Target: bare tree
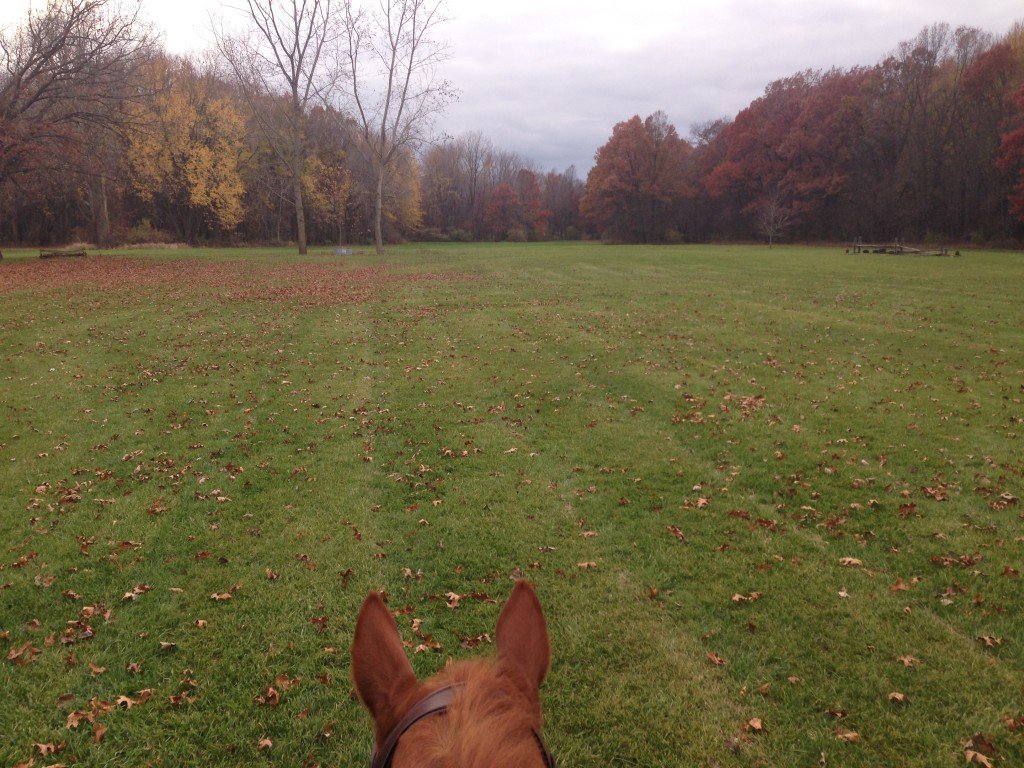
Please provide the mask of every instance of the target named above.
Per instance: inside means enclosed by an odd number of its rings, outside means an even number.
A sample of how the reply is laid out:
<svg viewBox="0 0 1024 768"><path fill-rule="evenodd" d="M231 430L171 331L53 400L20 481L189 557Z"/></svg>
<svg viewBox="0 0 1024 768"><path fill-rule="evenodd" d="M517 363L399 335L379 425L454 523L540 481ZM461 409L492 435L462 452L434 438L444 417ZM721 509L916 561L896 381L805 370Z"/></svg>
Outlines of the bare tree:
<svg viewBox="0 0 1024 768"><path fill-rule="evenodd" d="M312 103L329 99L340 75L330 55L332 39L331 0L248 0L243 11L247 14L248 28L242 35L230 36L221 31L215 33L219 50L235 76L257 127L287 171L295 213L297 246L300 254L307 253L307 242L302 178L307 159L306 137L308 110Z"/></svg>
<svg viewBox="0 0 1024 768"><path fill-rule="evenodd" d="M51 0L42 12L30 11L25 21L11 32L0 32L0 179L13 179L56 167L67 168L67 159L82 154L83 147L100 131L118 131L126 118L122 106L129 95L131 74L150 48L148 29L137 22L138 4L125 8L108 0ZM85 165L71 170L85 174Z"/></svg>
<svg viewBox="0 0 1024 768"><path fill-rule="evenodd" d="M362 141L376 175L375 242L377 254L383 253L382 214L386 179L402 153L416 149L424 142L434 119L455 96L449 82L437 78L437 66L447 58L447 46L431 36L443 19L440 0L381 0L379 9L372 13L353 7L353 0L345 0L345 14L349 79L356 121L360 129Z"/></svg>
<svg viewBox="0 0 1024 768"><path fill-rule="evenodd" d="M330 56L334 36L332 30L332 0L247 0L244 10L248 17L248 29L242 35L230 36L222 28L214 31L218 48L238 81L257 126L287 170L291 182L296 221L296 235L299 254L307 253L307 242L302 178L306 160L306 123L311 102L328 100L341 75Z"/></svg>
<svg viewBox="0 0 1024 768"><path fill-rule="evenodd" d="M769 194L762 200L757 213L757 222L758 230L768 239L769 249L773 246L774 240L783 234L793 222L792 211L785 206L782 194L776 191Z"/></svg>

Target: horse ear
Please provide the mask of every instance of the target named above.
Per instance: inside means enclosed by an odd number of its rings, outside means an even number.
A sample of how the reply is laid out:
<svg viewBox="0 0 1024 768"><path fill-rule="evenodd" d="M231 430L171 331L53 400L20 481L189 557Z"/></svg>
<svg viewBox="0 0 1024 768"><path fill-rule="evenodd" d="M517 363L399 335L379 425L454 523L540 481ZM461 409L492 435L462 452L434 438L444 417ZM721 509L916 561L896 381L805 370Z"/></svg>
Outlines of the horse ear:
<svg viewBox="0 0 1024 768"><path fill-rule="evenodd" d="M499 658L520 672L529 686L531 693L536 693L545 677L550 663L551 652L546 623L540 603L532 587L524 580L520 580L516 584L498 619L496 630L496 640Z"/></svg>
<svg viewBox="0 0 1024 768"><path fill-rule="evenodd" d="M403 648L396 622L379 594L370 591L359 611L351 653L353 681L360 698L374 718L379 743L397 723L407 707L410 693L417 685L415 674Z"/></svg>

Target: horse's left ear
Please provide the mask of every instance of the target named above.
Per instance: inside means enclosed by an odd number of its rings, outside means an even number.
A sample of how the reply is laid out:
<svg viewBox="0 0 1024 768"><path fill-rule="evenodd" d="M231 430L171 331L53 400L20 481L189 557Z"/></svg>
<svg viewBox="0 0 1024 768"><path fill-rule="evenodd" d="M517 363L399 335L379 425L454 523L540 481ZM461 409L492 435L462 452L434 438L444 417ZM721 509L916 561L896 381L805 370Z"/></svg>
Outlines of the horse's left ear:
<svg viewBox="0 0 1024 768"><path fill-rule="evenodd" d="M409 698L418 685L415 675L402 645L396 622L380 596L371 591L363 603L358 616L351 654L353 679L359 696L371 713L375 721L378 745L397 723L409 705Z"/></svg>
<svg viewBox="0 0 1024 768"><path fill-rule="evenodd" d="M520 672L530 687L530 693L536 693L545 677L550 663L551 652L546 623L540 603L532 587L524 580L519 580L516 584L498 619L496 630L496 642L498 649L498 658Z"/></svg>

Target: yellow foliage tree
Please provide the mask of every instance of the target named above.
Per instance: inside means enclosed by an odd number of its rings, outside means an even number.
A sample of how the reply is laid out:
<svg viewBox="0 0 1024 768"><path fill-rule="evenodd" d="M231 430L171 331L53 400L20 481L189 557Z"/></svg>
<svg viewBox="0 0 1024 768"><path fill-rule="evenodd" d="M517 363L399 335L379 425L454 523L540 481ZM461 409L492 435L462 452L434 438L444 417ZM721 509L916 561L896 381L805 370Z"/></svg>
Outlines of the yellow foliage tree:
<svg viewBox="0 0 1024 768"><path fill-rule="evenodd" d="M135 107L136 130L129 136L128 157L133 187L141 199L151 205L153 221L176 232L179 237L189 241L211 231L230 231L242 221L244 186L240 172L246 123L230 101L212 94L209 80L196 72L189 61L160 56L149 62L147 76L155 95Z"/></svg>

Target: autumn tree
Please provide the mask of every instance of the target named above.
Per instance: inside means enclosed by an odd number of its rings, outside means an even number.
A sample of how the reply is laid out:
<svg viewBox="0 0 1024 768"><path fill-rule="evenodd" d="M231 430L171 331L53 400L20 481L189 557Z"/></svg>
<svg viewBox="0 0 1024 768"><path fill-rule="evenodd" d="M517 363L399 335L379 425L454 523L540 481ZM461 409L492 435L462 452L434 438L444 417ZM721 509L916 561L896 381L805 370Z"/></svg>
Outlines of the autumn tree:
<svg viewBox="0 0 1024 768"><path fill-rule="evenodd" d="M515 187L520 209L520 220L528 239L533 240L545 239L548 232L548 224L551 214L543 205L541 188L537 175L531 170L524 168L517 173Z"/></svg>
<svg viewBox="0 0 1024 768"><path fill-rule="evenodd" d="M608 142L597 151L595 167L590 172L580 204L581 213L603 236L625 241L647 243L665 240L674 228L676 208L687 192L685 166L692 149L689 144L680 138L664 113L657 112L642 121L638 115L616 125Z"/></svg>
<svg viewBox="0 0 1024 768"><path fill-rule="evenodd" d="M1008 197L1010 213L1019 221L1024 222L1024 85L1010 98L1015 111L1008 123L1009 130L1003 135L999 150L998 167L1011 178L1012 189Z"/></svg>
<svg viewBox="0 0 1024 768"><path fill-rule="evenodd" d="M307 138L309 147L303 186L308 191L311 229L322 231L322 239L342 243L351 241L351 207L354 187L349 154L354 141L354 126L347 124L342 116L329 107L316 107L310 112Z"/></svg>
<svg viewBox="0 0 1024 768"><path fill-rule="evenodd" d="M574 239L580 237L579 207L584 185L577 175L575 166L571 166L563 172L551 171L543 176L542 193L542 201L543 209L548 212L548 227L550 236L560 239Z"/></svg>
<svg viewBox="0 0 1024 768"><path fill-rule="evenodd" d="M45 175L61 179L65 185L85 184L91 192L82 199L94 216L96 237L104 244L109 244L110 223L107 214L107 187L112 161L119 151L120 137L125 129L125 100L136 94L134 75L151 46L148 29L137 21L138 6L121 6L109 0L51 0L42 12L30 10L25 20L11 31L0 32L0 185L15 183L21 188L4 196L8 201L24 196L31 187L41 191L39 184Z"/></svg>
<svg viewBox="0 0 1024 768"><path fill-rule="evenodd" d="M487 233L492 239L499 240L510 236L521 224L521 208L518 195L512 185L508 183L501 183L494 188L489 197L484 214L484 223Z"/></svg>
<svg viewBox="0 0 1024 768"><path fill-rule="evenodd" d="M220 29L216 34L218 50L237 80L255 125L285 167L291 182L298 252L303 255L308 251L302 178L307 178L306 126L310 107L315 102L323 102L331 97L340 75L331 55L335 32L332 20L332 0L309 0L286 2L279 0L246 0L244 12L248 27L245 32L231 36Z"/></svg>
<svg viewBox="0 0 1024 768"><path fill-rule="evenodd" d="M240 174L245 126L242 116L229 99L212 93L212 79L200 73L186 60L158 56L146 66L155 95L137 108L135 117L138 128L130 137L128 154L134 188L139 197L150 206L154 221L173 229L179 237L190 242L209 233L231 231L242 219L244 186Z"/></svg>
<svg viewBox="0 0 1024 768"><path fill-rule="evenodd" d="M438 66L447 58L447 47L433 36L444 19L441 10L441 0L382 0L378 9L372 12L356 8L351 0L345 0L346 57L353 110L371 166L375 182L374 237L377 254L383 253L383 220L386 183L402 157L420 147L426 139L434 118L441 113L454 96L451 86L437 75Z"/></svg>

